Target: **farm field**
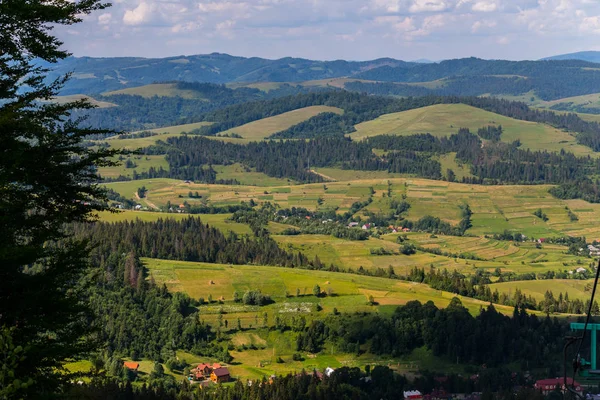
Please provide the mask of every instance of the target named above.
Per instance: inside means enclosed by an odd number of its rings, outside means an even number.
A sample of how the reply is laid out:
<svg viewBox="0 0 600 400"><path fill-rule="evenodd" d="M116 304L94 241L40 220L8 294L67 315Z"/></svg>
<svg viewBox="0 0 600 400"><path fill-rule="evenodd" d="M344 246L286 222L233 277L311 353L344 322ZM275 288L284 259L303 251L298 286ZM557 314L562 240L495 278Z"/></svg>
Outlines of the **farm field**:
<svg viewBox="0 0 600 400"><path fill-rule="evenodd" d="M329 182L325 184L312 184L260 187L256 186L195 184L172 179L161 178L146 180L110 183L106 185L126 197L133 198L135 191L143 185L148 189L147 200L160 207L169 201L173 204L180 204L185 200L191 204L203 201L210 205L228 205L253 200L259 203L268 201L277 204L283 208L302 207L312 210L336 209L340 213L348 210L354 202L368 200L371 186L375 191L373 201L366 209L375 212L388 212L390 199L382 196L387 192L388 180L392 185L392 196L398 197L404 194L411 206L405 218L413 220L432 214L454 224L460 220L459 205L468 203L473 212L471 229L467 233L480 236L501 233L506 229L536 238L551 237L566 234L573 236L585 236L590 241L600 238L600 226L596 223L600 218L600 204L592 204L582 200L559 200L548 194L549 185L524 186L518 185L482 186L413 178L368 179L351 181ZM534 216L533 212L540 208L548 215L549 220L545 222ZM579 220L575 222L570 221L566 207L578 216ZM198 191L202 199L187 198L189 191ZM323 173L333 175L336 171L321 169ZM323 204L317 204L320 197Z"/></svg>
<svg viewBox="0 0 600 400"><path fill-rule="evenodd" d="M421 133L430 133L436 136L448 136L458 131L460 127L468 128L473 132L482 127L490 125L502 125L503 129L502 140L509 143L520 139L523 148L538 150L559 151L563 149L578 155L587 155L598 156L591 149L576 143L575 135L555 129L547 125L531 122L517 120L462 104L447 104L443 105L436 105L402 112L383 115L374 120L355 125L356 131L348 136L355 140L360 140L365 138L384 134L401 135L411 135Z"/></svg>
<svg viewBox="0 0 600 400"><path fill-rule="evenodd" d="M455 295L451 293L435 290L424 284L343 273L249 265L230 265L163 260L143 258L144 262L157 283L165 283L170 290L185 292L195 299L202 297L207 301L209 294L214 301L222 299L227 318L233 321L240 317L243 328L257 327L261 323L255 321L258 312L262 318L264 311L270 317L277 315L293 315L304 314L309 321L315 316L332 312L335 307L341 312L354 312L359 311L378 312L380 307L400 305L412 300L418 300L424 302L431 300L439 307L446 307ZM263 307L243 305L232 301L234 292L243 293L248 290L259 290L275 299L274 303ZM220 304L200 306L201 315L208 322L217 321ZM458 296L466 307L473 313L477 313L486 302ZM331 290L332 296L316 297L311 293L315 284L319 285L324 294ZM498 309L507 314L513 312L511 307L498 305ZM371 294L379 305L369 305L368 298ZM316 304L321 304L323 311L316 311ZM296 290L300 289L300 296L296 297Z"/></svg>
<svg viewBox="0 0 600 400"><path fill-rule="evenodd" d="M255 121L218 133L217 136L222 136L229 135L233 133L240 135L243 139L262 140L277 132L282 131L319 114L328 112L340 114L344 111L336 107L322 106L312 106L291 111L274 116Z"/></svg>

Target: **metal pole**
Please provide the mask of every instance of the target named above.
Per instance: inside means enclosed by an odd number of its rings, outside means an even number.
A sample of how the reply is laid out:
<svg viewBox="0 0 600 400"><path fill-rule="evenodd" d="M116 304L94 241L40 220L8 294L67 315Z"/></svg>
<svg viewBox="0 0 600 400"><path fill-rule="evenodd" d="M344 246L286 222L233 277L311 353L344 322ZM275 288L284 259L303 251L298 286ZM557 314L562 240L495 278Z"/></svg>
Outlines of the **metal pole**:
<svg viewBox="0 0 600 400"><path fill-rule="evenodd" d="M592 326L591 333L591 368L592 370L596 370L597 360L596 348L597 336L597 331L598 325L596 324Z"/></svg>

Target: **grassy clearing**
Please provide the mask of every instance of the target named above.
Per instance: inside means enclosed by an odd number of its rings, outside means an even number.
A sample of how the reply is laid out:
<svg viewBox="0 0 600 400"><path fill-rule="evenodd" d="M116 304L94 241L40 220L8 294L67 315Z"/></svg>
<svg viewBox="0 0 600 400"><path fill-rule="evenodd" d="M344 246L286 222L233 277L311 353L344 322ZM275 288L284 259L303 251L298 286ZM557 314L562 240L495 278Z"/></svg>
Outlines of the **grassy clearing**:
<svg viewBox="0 0 600 400"><path fill-rule="evenodd" d="M172 83L165 83L163 84L151 84L132 88L128 88L110 92L102 93L106 96L123 94L126 95L138 95L146 98L150 98L155 96L162 97L180 97L188 99L202 99L198 92L191 90L182 90L178 89L176 84Z"/></svg>
<svg viewBox="0 0 600 400"><path fill-rule="evenodd" d="M501 125L505 129L501 139L506 142L521 141L522 147L537 150L559 151L563 149L579 155L587 155L598 156L590 149L576 143L575 134L564 132L543 124L517 120L462 104L442 104L402 112L383 115L376 119L356 125L356 131L349 136L356 140L384 134L401 135L411 135L419 133L430 133L436 136L447 136L457 132L458 128L465 127L476 133L478 128L489 125Z"/></svg>
<svg viewBox="0 0 600 400"><path fill-rule="evenodd" d="M243 185L253 186L268 187L285 186L295 183L288 179L271 177L263 173L257 172L251 169L246 170L246 167L240 164L233 164L225 166L219 165L214 165L213 168L217 173L217 179L227 180L230 179L235 179Z"/></svg>
<svg viewBox="0 0 600 400"><path fill-rule="evenodd" d="M99 168L99 172L102 177L113 178L120 176L132 177L134 170L139 173L146 172L151 166L157 169L161 167L167 171L169 168L169 164L163 155L152 155L148 156L138 155L140 156L130 155L123 160L120 165L112 167L103 167ZM137 165L133 168L126 168L125 163L128 158Z"/></svg>
<svg viewBox="0 0 600 400"><path fill-rule="evenodd" d="M323 106L311 106L291 111L271 117L251 122L247 124L224 131L218 134L221 136L234 133L240 135L245 139L261 140L277 132L282 131L319 114L326 112L330 112L338 114L343 113L343 110L335 107Z"/></svg>
<svg viewBox="0 0 600 400"><path fill-rule="evenodd" d="M575 107L580 106L592 109L600 110L600 93L599 93L563 98L551 101L544 102L539 104L540 107L544 107L549 108L556 105L564 105L570 107Z"/></svg>
<svg viewBox="0 0 600 400"><path fill-rule="evenodd" d="M510 296L518 289L522 291L526 296L531 296L538 301L543 300L546 291L551 290L556 298L561 293L568 293L570 300L579 299L583 301L589 300L591 292L591 287L594 280L573 280L555 279L551 281L531 281L509 282L498 283L489 285L492 291L497 290L501 293L505 293Z"/></svg>
<svg viewBox="0 0 600 400"><path fill-rule="evenodd" d="M336 181L350 181L363 180L378 179L399 178L407 176L406 174L390 173L386 171L368 171L350 170L346 170L335 168L318 168L314 170L323 176L324 176Z"/></svg>
<svg viewBox="0 0 600 400"><path fill-rule="evenodd" d="M343 312L353 312L357 311L378 312L378 307L368 305L368 296L372 295L380 305L402 305L411 300L432 301L440 307L446 307L455 294L432 289L426 285L408 282L350 274L320 271L314 271L264 266L245 266L187 262L151 259L142 259L157 283L165 283L170 290L187 292L191 297L207 299L210 294L215 301L223 297L224 301L223 307L228 320L242 319L242 328L249 328L250 324L256 327L256 315L259 314L261 321L264 311L270 317L274 315L290 315L305 314L308 320L333 311L334 307ZM259 289L273 298L276 302L265 307L248 306L232 303L233 293ZM216 304L201 306L201 312L208 322L216 320L220 306ZM476 313L485 302L461 297L461 301L471 312ZM315 284L319 284L324 292L330 289L334 295L318 298L312 295L312 289ZM499 306L502 312L512 312L511 307ZM324 311L316 311L316 303L320 303ZM300 297L295 297L296 289L300 289ZM286 292L293 296L286 298Z"/></svg>
<svg viewBox="0 0 600 400"><path fill-rule="evenodd" d="M116 136L101 141L106 141L112 148L119 149L129 149L133 150L153 145L159 140L165 141L167 139L171 137L176 137L204 126L210 125L210 122L199 122L197 123L185 124L146 130L157 134L157 135L140 138L124 139L120 139Z"/></svg>
<svg viewBox="0 0 600 400"><path fill-rule="evenodd" d="M470 171L470 167L456 160L456 153L450 153L446 154L442 154L437 157L437 159L440 163L442 172L447 179L447 169L451 169L455 174L457 180L462 180L463 177L473 177Z"/></svg>

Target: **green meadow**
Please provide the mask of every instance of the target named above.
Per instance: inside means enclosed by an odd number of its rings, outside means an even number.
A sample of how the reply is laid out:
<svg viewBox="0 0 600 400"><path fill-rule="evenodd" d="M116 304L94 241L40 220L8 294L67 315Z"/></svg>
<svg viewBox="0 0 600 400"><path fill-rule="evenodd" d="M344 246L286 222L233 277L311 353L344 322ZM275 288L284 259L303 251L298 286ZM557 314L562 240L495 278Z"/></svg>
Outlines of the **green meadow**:
<svg viewBox="0 0 600 400"><path fill-rule="evenodd" d="M243 139L258 140L262 140L275 133L285 130L310 118L322 113L328 112L340 114L344 111L336 107L322 106L310 106L283 113L275 116L262 119L255 121L218 133L217 136L224 136L234 134L240 135Z"/></svg>
<svg viewBox="0 0 600 400"><path fill-rule="evenodd" d="M459 128L469 128L473 133L479 128L490 125L502 125L503 129L502 140L509 143L520 139L522 148L537 150L559 151L563 149L578 155L589 155L598 156L590 148L577 144L575 134L559 130L544 124L518 120L507 117L463 104L442 104L402 112L382 115L376 119L355 125L356 131L349 136L355 140L360 140L368 137L386 134L395 135L411 135L421 133L429 133L435 136L448 136L457 132Z"/></svg>

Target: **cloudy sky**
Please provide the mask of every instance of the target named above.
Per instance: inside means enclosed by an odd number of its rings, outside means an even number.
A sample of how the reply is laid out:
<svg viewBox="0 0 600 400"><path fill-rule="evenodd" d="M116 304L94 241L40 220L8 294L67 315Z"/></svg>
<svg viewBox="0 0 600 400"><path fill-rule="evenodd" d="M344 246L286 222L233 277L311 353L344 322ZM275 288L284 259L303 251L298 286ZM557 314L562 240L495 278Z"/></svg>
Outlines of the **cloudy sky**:
<svg viewBox="0 0 600 400"><path fill-rule="evenodd" d="M68 49L78 56L131 56L160 57L221 52L235 55L274 58L291 56L315 59L341 59L362 60L383 57L391 57L406 60L425 59L436 60L474 56L484 58L521 59L537 59L545 56L587 50L600 50L600 0L205 0L113 0L113 6L88 16L83 24L58 29L58 33Z"/></svg>

